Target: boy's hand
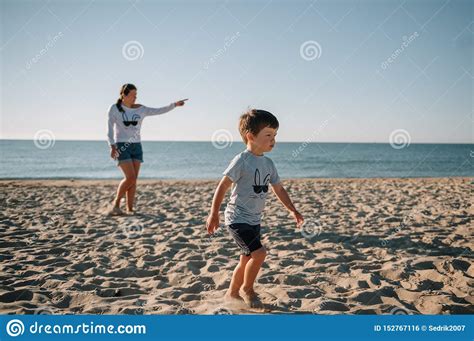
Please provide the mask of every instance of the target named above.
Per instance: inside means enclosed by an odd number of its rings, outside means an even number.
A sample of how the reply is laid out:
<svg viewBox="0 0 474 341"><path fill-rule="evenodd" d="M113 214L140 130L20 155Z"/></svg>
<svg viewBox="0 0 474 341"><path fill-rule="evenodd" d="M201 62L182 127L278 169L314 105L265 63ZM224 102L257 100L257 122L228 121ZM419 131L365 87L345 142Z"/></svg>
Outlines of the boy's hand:
<svg viewBox="0 0 474 341"><path fill-rule="evenodd" d="M297 226L298 228L301 227L304 222L304 218L303 217L299 212L295 210L295 211L292 212L292 215L296 221Z"/></svg>
<svg viewBox="0 0 474 341"><path fill-rule="evenodd" d="M213 234L215 230L219 227L219 215L218 213L216 214L211 213L208 217L206 223L208 234Z"/></svg>

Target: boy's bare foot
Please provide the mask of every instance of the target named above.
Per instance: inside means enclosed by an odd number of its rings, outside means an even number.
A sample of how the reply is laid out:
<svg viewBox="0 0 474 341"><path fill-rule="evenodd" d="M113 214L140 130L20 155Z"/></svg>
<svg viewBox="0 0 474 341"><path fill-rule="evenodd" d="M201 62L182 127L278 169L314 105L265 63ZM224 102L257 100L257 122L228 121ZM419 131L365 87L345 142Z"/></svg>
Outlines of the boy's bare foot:
<svg viewBox="0 0 474 341"><path fill-rule="evenodd" d="M254 290L253 288L249 289L244 289L242 286L241 291L242 293L248 295L253 296L257 296L257 294Z"/></svg>
<svg viewBox="0 0 474 341"><path fill-rule="evenodd" d="M261 308L263 305L257 293L252 289L250 290L242 290L242 297L246 304L251 308Z"/></svg>
<svg viewBox="0 0 474 341"><path fill-rule="evenodd" d="M123 215L123 211L118 207L114 206L108 211L108 215L112 216L116 216Z"/></svg>
<svg viewBox="0 0 474 341"><path fill-rule="evenodd" d="M225 293L224 299L228 301L233 301L244 302L244 300L239 294L235 294L228 292Z"/></svg>

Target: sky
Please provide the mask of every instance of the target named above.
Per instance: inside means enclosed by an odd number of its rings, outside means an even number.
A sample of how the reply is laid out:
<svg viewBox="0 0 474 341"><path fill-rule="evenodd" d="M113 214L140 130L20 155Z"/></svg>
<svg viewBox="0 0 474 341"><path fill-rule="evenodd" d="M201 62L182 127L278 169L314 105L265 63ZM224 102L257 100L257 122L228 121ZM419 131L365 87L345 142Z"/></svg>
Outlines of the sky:
<svg viewBox="0 0 474 341"><path fill-rule="evenodd" d="M146 118L142 130L142 140L210 141L223 131L240 141L237 125L239 116L249 107L271 111L280 121L277 141L338 142L387 142L400 132L413 143L472 143L474 139L473 110L473 57L474 45L473 2L452 0L432 1L172 1L1 1L1 139L32 139L40 131L49 131L58 140L106 140L106 116L108 108L117 101L122 83L134 83L138 89L137 103L152 107L160 107L183 98L190 98L186 105L162 116Z"/></svg>

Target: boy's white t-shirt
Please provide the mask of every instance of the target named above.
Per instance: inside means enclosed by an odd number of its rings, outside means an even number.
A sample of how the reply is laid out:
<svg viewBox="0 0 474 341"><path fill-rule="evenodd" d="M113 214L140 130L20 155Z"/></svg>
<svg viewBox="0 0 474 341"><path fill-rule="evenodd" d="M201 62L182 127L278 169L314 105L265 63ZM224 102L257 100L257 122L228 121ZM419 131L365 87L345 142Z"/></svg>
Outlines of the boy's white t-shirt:
<svg viewBox="0 0 474 341"><path fill-rule="evenodd" d="M233 183L230 199L225 210L225 224L246 223L252 225L258 225L261 221L261 214L265 205L265 200L270 190L269 184L275 185L281 181L276 168L272 160L264 155L260 156L255 155L249 151L246 150L235 156L223 174L231 179ZM268 190L265 193L264 189Z"/></svg>
<svg viewBox="0 0 474 341"><path fill-rule="evenodd" d="M173 103L167 106L159 108L151 108L143 105L137 108L128 108L122 104L122 107L125 112L123 113L119 111L116 104L114 104L109 108L108 113L107 134L109 147L119 142L137 143L141 142L140 130L143 119L148 116L158 115L166 113L175 108L175 104ZM126 126L123 121L138 121L135 126L131 124Z"/></svg>

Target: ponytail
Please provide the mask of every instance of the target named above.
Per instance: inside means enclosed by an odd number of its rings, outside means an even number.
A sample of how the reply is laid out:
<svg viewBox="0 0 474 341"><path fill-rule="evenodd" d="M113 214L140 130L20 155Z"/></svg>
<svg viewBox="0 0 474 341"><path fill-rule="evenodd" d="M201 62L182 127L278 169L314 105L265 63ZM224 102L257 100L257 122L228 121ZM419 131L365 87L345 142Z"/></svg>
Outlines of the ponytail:
<svg viewBox="0 0 474 341"><path fill-rule="evenodd" d="M122 98L119 98L116 103L116 105L119 111L123 113L124 112L124 108L123 110L121 103L122 105Z"/></svg>

